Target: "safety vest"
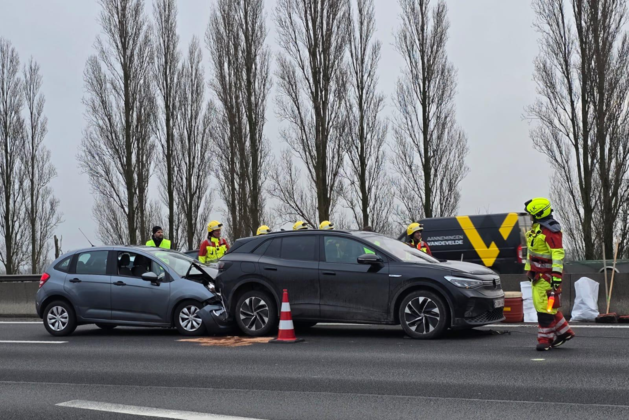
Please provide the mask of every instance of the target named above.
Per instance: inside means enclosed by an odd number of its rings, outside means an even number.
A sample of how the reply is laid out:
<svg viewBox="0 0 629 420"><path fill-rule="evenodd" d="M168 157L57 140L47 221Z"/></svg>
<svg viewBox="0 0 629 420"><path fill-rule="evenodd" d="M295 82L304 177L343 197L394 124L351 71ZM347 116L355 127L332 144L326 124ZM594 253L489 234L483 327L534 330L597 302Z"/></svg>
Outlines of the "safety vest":
<svg viewBox="0 0 629 420"><path fill-rule="evenodd" d="M423 252L429 255L433 255L432 254L428 245L425 241L421 240L416 246L414 242L415 241L411 241L410 245Z"/></svg>
<svg viewBox="0 0 629 420"><path fill-rule="evenodd" d="M171 243L170 241L166 239L162 239L159 248L167 249L171 249ZM157 247L153 239L150 239L150 240L146 242L146 246L155 247Z"/></svg>
<svg viewBox="0 0 629 420"><path fill-rule="evenodd" d="M525 271L542 274L551 275L557 280L561 280L563 269L563 262L565 254L562 244L562 233L559 227L556 233L538 223L534 223L530 231L526 232L527 250L527 259L525 267Z"/></svg>
<svg viewBox="0 0 629 420"><path fill-rule="evenodd" d="M225 254L229 248L227 241L223 238L217 239L219 238L212 237L208 240L206 239L201 245L199 252L199 260L203 263L210 263L218 261Z"/></svg>

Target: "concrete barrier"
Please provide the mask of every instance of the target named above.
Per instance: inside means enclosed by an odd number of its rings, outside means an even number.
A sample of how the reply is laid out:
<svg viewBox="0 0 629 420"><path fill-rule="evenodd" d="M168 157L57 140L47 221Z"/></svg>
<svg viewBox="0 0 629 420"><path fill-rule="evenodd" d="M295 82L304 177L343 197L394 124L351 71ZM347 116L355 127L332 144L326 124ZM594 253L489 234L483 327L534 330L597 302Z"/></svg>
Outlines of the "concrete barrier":
<svg viewBox="0 0 629 420"><path fill-rule="evenodd" d="M570 315L574 304L575 294L574 283L583 277L589 278L599 283L598 308L601 314L606 312L605 289L605 277L603 273L570 274L564 273L563 277L562 292L562 312L566 315ZM614 280L613 292L611 301L610 312L616 312L621 315L629 315L629 273L616 274ZM520 291L520 282L527 280L525 275L501 275L501 282L504 291ZM612 278L608 275L608 284Z"/></svg>
<svg viewBox="0 0 629 420"><path fill-rule="evenodd" d="M35 298L39 285L39 275L12 275L8 276L0 276L0 316L37 316L35 308Z"/></svg>

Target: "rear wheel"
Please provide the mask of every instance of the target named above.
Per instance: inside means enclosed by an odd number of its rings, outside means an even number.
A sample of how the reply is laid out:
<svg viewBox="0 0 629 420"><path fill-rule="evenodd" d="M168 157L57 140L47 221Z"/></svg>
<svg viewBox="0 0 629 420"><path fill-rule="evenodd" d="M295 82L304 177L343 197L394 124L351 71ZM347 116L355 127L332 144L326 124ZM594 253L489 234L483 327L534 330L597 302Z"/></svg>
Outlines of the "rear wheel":
<svg viewBox="0 0 629 420"><path fill-rule="evenodd" d="M113 324L108 324L96 323L95 325L99 328L105 330L112 330L118 326Z"/></svg>
<svg viewBox="0 0 629 420"><path fill-rule="evenodd" d="M45 327L50 334L54 336L66 336L71 334L76 328L76 319L73 307L65 301L54 301L46 307L43 318Z"/></svg>
<svg viewBox="0 0 629 420"><path fill-rule="evenodd" d="M190 336L196 336L204 334L203 322L199 312L201 308L201 303L194 301L187 301L180 304L176 309L174 315L174 322L177 329L180 334Z"/></svg>
<svg viewBox="0 0 629 420"><path fill-rule="evenodd" d="M441 336L446 330L448 317L447 308L442 298L433 292L422 290L409 293L403 300L399 309L399 316L400 322L406 334L415 339L432 339Z"/></svg>
<svg viewBox="0 0 629 420"><path fill-rule="evenodd" d="M254 290L244 293L238 300L235 309L234 316L238 326L244 334L255 337L259 337L269 335L273 329L277 328L278 318L276 303L270 295L262 291Z"/></svg>

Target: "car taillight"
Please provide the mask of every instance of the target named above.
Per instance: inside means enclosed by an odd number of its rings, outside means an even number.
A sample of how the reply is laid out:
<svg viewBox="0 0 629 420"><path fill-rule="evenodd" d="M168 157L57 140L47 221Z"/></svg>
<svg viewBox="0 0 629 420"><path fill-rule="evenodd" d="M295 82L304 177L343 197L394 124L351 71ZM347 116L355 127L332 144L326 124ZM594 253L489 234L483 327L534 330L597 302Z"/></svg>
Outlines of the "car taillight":
<svg viewBox="0 0 629 420"><path fill-rule="evenodd" d="M518 245L517 252L517 261L519 264L523 263L524 258L523 257L523 250L522 245Z"/></svg>
<svg viewBox="0 0 629 420"><path fill-rule="evenodd" d="M47 273L43 273L40 279L39 286L40 289L46 282L50 277L51 276Z"/></svg>

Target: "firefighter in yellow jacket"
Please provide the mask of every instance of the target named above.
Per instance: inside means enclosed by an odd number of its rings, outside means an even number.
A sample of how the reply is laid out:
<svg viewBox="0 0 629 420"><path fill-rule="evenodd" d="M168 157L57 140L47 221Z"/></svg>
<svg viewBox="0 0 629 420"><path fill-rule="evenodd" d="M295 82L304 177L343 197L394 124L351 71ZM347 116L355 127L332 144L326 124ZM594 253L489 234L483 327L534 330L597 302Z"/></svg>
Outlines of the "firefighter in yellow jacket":
<svg viewBox="0 0 629 420"><path fill-rule="evenodd" d="M219 221L214 220L209 223L207 228L208 232L207 239L201 243L199 251L199 261L203 263L210 263L218 261L229 249L229 245L226 239L221 237L221 230L223 226Z"/></svg>
<svg viewBox="0 0 629 420"><path fill-rule="evenodd" d="M535 198L525 203L525 211L531 215L533 222L531 230L526 233L527 249L527 259L525 267L528 277L532 282L532 292L534 305L538 316L538 340L537 351L545 351L560 346L575 336L569 325L562 314L558 309L559 304L555 304L552 308L548 309L548 297L553 291L557 296L555 303L560 303L559 297L561 290L564 257L565 255L562 243L562 233L560 224L554 219L550 201L545 198Z"/></svg>

